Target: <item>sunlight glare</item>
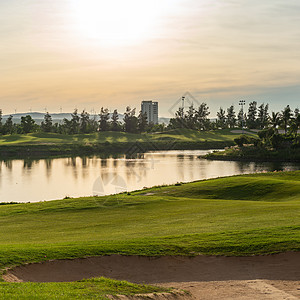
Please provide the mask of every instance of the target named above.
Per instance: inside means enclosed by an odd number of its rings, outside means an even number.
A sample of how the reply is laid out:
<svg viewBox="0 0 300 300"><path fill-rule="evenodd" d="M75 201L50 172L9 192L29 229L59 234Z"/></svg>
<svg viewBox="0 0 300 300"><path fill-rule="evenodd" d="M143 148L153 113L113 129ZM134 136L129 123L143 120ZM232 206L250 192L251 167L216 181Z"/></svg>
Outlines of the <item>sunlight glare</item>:
<svg viewBox="0 0 300 300"><path fill-rule="evenodd" d="M73 12L75 20L75 25L83 37L97 40L102 44L114 45L121 44L132 44L136 42L140 42L153 36L157 30L159 18L163 15L165 10L169 8L172 4L171 0L158 1L156 0L111 0L107 1L99 0L72 0Z"/></svg>

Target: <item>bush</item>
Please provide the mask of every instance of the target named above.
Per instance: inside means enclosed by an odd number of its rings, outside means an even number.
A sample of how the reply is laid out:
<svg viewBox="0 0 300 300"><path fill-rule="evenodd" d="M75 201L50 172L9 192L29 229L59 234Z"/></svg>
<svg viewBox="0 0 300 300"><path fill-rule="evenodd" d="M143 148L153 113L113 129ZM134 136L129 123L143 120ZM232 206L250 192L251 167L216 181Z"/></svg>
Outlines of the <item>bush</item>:
<svg viewBox="0 0 300 300"><path fill-rule="evenodd" d="M259 139L245 135L241 135L240 137L234 139L234 141L239 147L243 147L243 145L248 144L254 144L252 145L257 146L259 143L260 142Z"/></svg>

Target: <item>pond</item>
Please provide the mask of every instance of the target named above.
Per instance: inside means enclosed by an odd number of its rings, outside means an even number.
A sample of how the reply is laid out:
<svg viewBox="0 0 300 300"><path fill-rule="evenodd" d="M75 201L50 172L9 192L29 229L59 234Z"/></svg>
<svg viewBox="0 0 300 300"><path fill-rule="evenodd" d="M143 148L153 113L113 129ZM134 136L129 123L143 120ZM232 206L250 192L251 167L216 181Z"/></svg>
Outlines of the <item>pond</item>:
<svg viewBox="0 0 300 300"><path fill-rule="evenodd" d="M65 197L74 197L112 194L166 184L174 184L178 182L186 182L218 177L265 171L300 170L300 164L292 163L278 163L215 161L206 160L199 157L211 151L195 150L177 151L160 151L141 154L134 158L129 158L124 155L102 158L97 156L85 157L61 158L33 160L29 159L0 161L0 202L35 202L48 200L61 199Z"/></svg>

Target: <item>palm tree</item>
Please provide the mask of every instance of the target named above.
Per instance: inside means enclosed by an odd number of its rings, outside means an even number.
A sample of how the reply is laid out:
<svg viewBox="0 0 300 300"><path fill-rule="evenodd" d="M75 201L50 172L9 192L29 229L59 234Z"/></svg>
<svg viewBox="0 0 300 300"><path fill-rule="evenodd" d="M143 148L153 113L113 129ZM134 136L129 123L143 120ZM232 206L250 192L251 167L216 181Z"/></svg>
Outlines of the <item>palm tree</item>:
<svg viewBox="0 0 300 300"><path fill-rule="evenodd" d="M285 134L287 133L287 128L289 124L292 117L292 112L289 106L290 105L287 105L282 112L282 121L284 126Z"/></svg>
<svg viewBox="0 0 300 300"><path fill-rule="evenodd" d="M297 141L298 130L300 126L300 114L298 115L292 120L290 128L291 134L292 132L295 136L295 140Z"/></svg>
<svg viewBox="0 0 300 300"><path fill-rule="evenodd" d="M281 124L281 116L279 112L272 112L272 114L269 118L269 121L272 126L277 133L278 131L277 127Z"/></svg>

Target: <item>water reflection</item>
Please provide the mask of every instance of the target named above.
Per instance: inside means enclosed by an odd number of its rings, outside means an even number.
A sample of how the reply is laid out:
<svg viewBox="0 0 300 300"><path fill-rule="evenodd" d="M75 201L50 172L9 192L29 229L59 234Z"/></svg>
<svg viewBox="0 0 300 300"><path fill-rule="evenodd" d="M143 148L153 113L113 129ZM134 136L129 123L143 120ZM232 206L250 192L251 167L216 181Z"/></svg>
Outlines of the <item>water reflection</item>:
<svg viewBox="0 0 300 300"><path fill-rule="evenodd" d="M0 201L5 202L15 201L20 202L31 202L64 198L67 195L73 197L96 195L103 195L139 189L156 185L171 184L178 182L184 182L210 178L255 172L272 171L296 170L300 169L300 164L284 163L259 163L220 161L209 161L198 158L208 151L166 151L164 152L153 152L128 156L124 155L80 157L62 158L35 160L30 159L18 160L6 160L0 161Z"/></svg>

